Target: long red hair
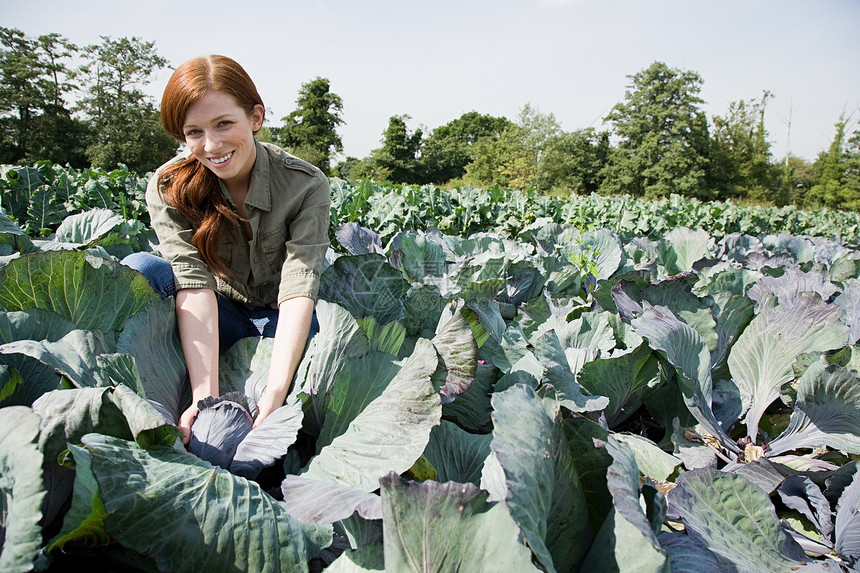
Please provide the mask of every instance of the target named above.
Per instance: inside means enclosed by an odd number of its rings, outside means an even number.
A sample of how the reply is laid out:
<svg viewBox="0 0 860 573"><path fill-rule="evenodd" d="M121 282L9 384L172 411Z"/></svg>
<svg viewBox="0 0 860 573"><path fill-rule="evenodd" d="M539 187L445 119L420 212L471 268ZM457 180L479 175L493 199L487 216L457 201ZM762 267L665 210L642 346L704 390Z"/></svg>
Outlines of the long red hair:
<svg viewBox="0 0 860 573"><path fill-rule="evenodd" d="M217 176L192 156L186 159L170 165L161 171L158 181L158 187L163 199L179 211L193 226L192 244L200 253L212 272L225 277L229 270L219 256L220 237L228 222L239 229L239 218L227 199L220 191ZM162 124L166 132L179 141L185 141L183 129L188 109L210 90L222 92L232 95L240 106L250 115L258 104L265 107L251 78L237 62L225 56L210 55L191 59L178 67L169 80L163 94L160 111Z"/></svg>

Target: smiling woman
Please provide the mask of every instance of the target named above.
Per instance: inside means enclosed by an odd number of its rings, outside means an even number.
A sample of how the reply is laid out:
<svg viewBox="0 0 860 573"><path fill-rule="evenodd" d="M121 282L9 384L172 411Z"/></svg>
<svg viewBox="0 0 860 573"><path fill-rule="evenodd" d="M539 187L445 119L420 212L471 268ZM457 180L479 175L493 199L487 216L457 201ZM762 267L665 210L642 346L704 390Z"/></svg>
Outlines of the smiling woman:
<svg viewBox="0 0 860 573"><path fill-rule="evenodd" d="M238 63L224 56L208 56L193 59L179 66L169 80L162 99L161 116L164 129L188 148L157 170L147 189L146 198L153 227L159 239L160 258L140 252L124 262L144 273L162 297L175 296L178 325L192 390L192 403L178 421L187 444L199 401L218 396L218 357L240 338L251 336L274 337L275 348L265 391L260 398L255 426L283 404L307 340L316 330L313 313L323 263L328 245L330 194L328 180L320 170L275 146L257 141L253 135L264 124L265 108L252 80Z"/></svg>
<svg viewBox="0 0 860 573"><path fill-rule="evenodd" d="M183 128L186 143L193 156L222 179L233 194L248 187L251 172L256 156L253 134L262 126L264 112L262 104L256 104L249 115L230 94L217 91L207 91L199 100L188 109Z"/></svg>

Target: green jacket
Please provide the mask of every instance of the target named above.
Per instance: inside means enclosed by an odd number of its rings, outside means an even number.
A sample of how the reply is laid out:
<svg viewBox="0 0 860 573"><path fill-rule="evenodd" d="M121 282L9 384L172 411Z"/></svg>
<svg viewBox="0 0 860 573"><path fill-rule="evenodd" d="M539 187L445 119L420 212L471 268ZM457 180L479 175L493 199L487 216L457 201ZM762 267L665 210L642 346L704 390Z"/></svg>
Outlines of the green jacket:
<svg viewBox="0 0 860 573"><path fill-rule="evenodd" d="M146 199L153 227L159 240L158 252L172 265L177 290L185 288L209 288L222 293L231 299L249 306L267 306L273 308L289 298L304 296L317 300L320 275L330 241L328 235L331 199L328 179L318 168L285 152L277 146L256 141L256 159L244 208L253 232L253 239L249 242L242 231L229 225L221 235L220 249L222 259L230 270L228 279L213 275L195 247L191 243L193 228L186 218L163 200L156 187L159 173L165 166L191 155L188 151L181 153L157 170L147 186ZM223 182L219 180L221 191L236 208Z"/></svg>

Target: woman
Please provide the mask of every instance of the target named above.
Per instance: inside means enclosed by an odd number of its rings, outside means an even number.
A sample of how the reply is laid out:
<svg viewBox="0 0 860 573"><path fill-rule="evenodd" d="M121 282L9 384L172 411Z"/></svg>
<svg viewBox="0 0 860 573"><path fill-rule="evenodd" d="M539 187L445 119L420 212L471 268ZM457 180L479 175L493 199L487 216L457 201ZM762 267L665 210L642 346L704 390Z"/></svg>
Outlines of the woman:
<svg viewBox="0 0 860 573"><path fill-rule="evenodd" d="M162 297L175 295L178 327L192 391L192 405L180 416L179 425L187 445L198 401L208 396L218 396L218 356L242 336L274 336L272 358L267 384L260 398L255 426L284 402L311 330L320 274L328 247L330 192L327 178L318 169L273 145L257 141L253 135L263 124L265 108L252 80L236 62L222 55L195 58L176 68L165 89L161 105L161 120L165 130L188 148L157 170L145 193L152 224L158 238L161 258L141 252L123 261L144 273Z"/></svg>

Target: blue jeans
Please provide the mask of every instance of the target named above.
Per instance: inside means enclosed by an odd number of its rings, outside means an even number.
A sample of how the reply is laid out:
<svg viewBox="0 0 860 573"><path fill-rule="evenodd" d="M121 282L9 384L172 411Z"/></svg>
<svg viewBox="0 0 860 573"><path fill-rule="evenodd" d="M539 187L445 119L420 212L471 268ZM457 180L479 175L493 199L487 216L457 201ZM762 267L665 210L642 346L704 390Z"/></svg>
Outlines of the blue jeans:
<svg viewBox="0 0 860 573"><path fill-rule="evenodd" d="M279 310L266 307L255 307L250 309L229 299L221 293L216 292L218 308L219 342L219 352L222 354L241 338L255 336L274 337L278 321ZM176 290L172 268L165 259L146 252L136 252L124 258L121 263L142 273L149 281L154 290L163 298L176 296ZM309 332L308 339L312 338L320 329L314 312Z"/></svg>

